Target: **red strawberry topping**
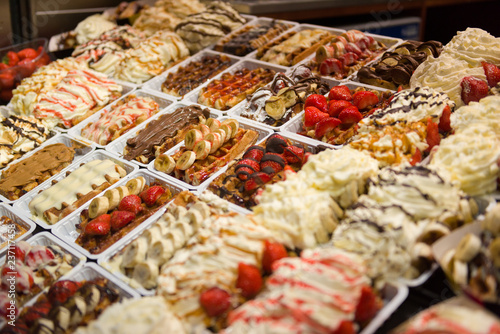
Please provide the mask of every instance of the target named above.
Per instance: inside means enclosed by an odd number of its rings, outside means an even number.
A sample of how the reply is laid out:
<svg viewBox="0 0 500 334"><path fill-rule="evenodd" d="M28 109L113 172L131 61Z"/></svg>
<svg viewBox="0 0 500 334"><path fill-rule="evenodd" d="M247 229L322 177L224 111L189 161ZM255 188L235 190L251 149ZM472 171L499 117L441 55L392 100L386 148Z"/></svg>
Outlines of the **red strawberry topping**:
<svg viewBox="0 0 500 334"><path fill-rule="evenodd" d="M378 97L374 92L368 91L357 91L353 96L353 103L359 110L363 110L367 109L372 108L379 102L379 98Z"/></svg>
<svg viewBox="0 0 500 334"><path fill-rule="evenodd" d="M413 166L422 161L422 155L420 150L418 149L416 149L416 151L412 157L410 161L410 164Z"/></svg>
<svg viewBox="0 0 500 334"><path fill-rule="evenodd" d="M132 194L133 195L128 195L123 198L120 202L118 208L118 210L123 211L128 211L132 212L137 215L143 209L141 205L142 202L140 197Z"/></svg>
<svg viewBox="0 0 500 334"><path fill-rule="evenodd" d="M63 303L77 291L80 286L79 282L68 280L62 280L54 283L50 288L48 292L48 298L51 303L60 302L58 303Z"/></svg>
<svg viewBox="0 0 500 334"><path fill-rule="evenodd" d="M265 184L271 180L272 176L263 172L259 172L252 175L248 179L245 183L244 186L244 190L247 191L251 191L256 189L260 186Z"/></svg>
<svg viewBox="0 0 500 334"><path fill-rule="evenodd" d="M236 175L239 179L245 181L248 177L248 176L256 172L259 172L261 168L259 162L253 159L249 158L244 158L238 162L236 167L235 169Z"/></svg>
<svg viewBox="0 0 500 334"><path fill-rule="evenodd" d="M161 186L155 185L157 186L152 186L140 193L140 197L144 203L148 206L153 206L156 202L165 192L165 188Z"/></svg>
<svg viewBox="0 0 500 334"><path fill-rule="evenodd" d="M449 106L447 105L446 105L443 110L442 114L440 118L439 125L439 130L443 131L444 132L448 132L452 130L451 126L451 122L450 118L451 114L451 110Z"/></svg>
<svg viewBox="0 0 500 334"><path fill-rule="evenodd" d="M304 148L293 145L291 145L284 149L283 156L288 163L290 164L302 162L304 155L305 151Z"/></svg>
<svg viewBox="0 0 500 334"><path fill-rule="evenodd" d="M438 124L434 123L431 119L428 119L427 124L427 129L426 139L427 143L429 146L426 150L427 152L431 152L430 151L434 146L439 145L441 139L439 133Z"/></svg>
<svg viewBox="0 0 500 334"><path fill-rule="evenodd" d="M225 313L230 308L231 304L230 300L230 296L228 292L217 287L214 287L210 289L203 292L200 296L200 303L203 308L209 317L216 317L221 315Z"/></svg>
<svg viewBox="0 0 500 334"><path fill-rule="evenodd" d="M314 107L308 107L305 109L304 122L304 126L307 127L312 127L322 119L329 117L329 114L321 111L318 108Z"/></svg>
<svg viewBox="0 0 500 334"><path fill-rule="evenodd" d="M329 107L328 114L332 117L338 117L338 116L342 110L353 105L351 102L343 100L331 100L329 103Z"/></svg>
<svg viewBox="0 0 500 334"><path fill-rule="evenodd" d="M238 275L236 285L241 291L241 295L248 299L256 296L261 289L263 284L262 277L260 271L256 266L247 264L240 262L238 266Z"/></svg>
<svg viewBox="0 0 500 334"><path fill-rule="evenodd" d="M364 322L368 321L373 318L380 308L380 302L378 298L371 287L367 286L363 286L361 291L361 295L357 306L355 316L355 320L359 322Z"/></svg>
<svg viewBox="0 0 500 334"><path fill-rule="evenodd" d="M262 260L262 265L263 269L266 274L270 274L273 272L272 265L277 261L288 256L287 252L285 248L281 243L275 242L271 242L267 240L265 242Z"/></svg>
<svg viewBox="0 0 500 334"><path fill-rule="evenodd" d="M25 257L25 264L29 267L33 269L37 269L41 265L46 263L54 259L55 257L54 253L48 248L44 246L40 245L33 246Z"/></svg>
<svg viewBox="0 0 500 334"><path fill-rule="evenodd" d="M266 141L266 152L270 152L275 153L282 154L285 147L288 145L286 141L281 135L277 134L272 134Z"/></svg>
<svg viewBox="0 0 500 334"><path fill-rule="evenodd" d="M318 94L312 94L307 97L305 103L304 108L312 107L316 107L318 109L323 112L327 112L328 110L328 104L325 96Z"/></svg>
<svg viewBox="0 0 500 334"><path fill-rule="evenodd" d="M467 76L462 79L461 84L461 97L464 103L467 105L471 102L477 102L481 99L487 96L489 91L488 84L484 81L479 79L472 76Z"/></svg>
<svg viewBox="0 0 500 334"><path fill-rule="evenodd" d="M108 214L104 214L97 217L86 224L84 228L84 234L92 236L93 235L106 235L110 232L111 226L111 216Z"/></svg>
<svg viewBox="0 0 500 334"><path fill-rule="evenodd" d="M323 75L330 75L330 74L342 76L344 72L343 65L342 61L338 59L334 58L328 58L323 61L320 66L320 74Z"/></svg>
<svg viewBox="0 0 500 334"><path fill-rule="evenodd" d="M352 96L350 90L347 86L343 85L339 85L331 88L329 93L328 96L329 100L341 100L350 101L352 100Z"/></svg>
<svg viewBox="0 0 500 334"><path fill-rule="evenodd" d="M27 242L23 240L22 241L18 241L14 247L13 248L14 255L16 259L16 261L24 262L26 254L30 252L31 246L28 242Z"/></svg>
<svg viewBox="0 0 500 334"><path fill-rule="evenodd" d="M481 62L482 66L485 72L489 87L495 87L500 81L500 68L493 64L485 62Z"/></svg>
<svg viewBox="0 0 500 334"><path fill-rule="evenodd" d="M343 110L342 111L339 115L339 118L343 125L344 124L351 124L358 123L363 117L361 113L359 111L357 107L353 106L352 107L348 107Z"/></svg>
<svg viewBox="0 0 500 334"><path fill-rule="evenodd" d="M340 119L331 117L323 119L317 123L316 122L315 129L315 138L321 139L319 138L321 138L326 134L330 132L342 123Z"/></svg>
<svg viewBox="0 0 500 334"><path fill-rule="evenodd" d="M116 231L119 230L134 220L136 216L133 212L127 211L121 211L117 210L119 211L113 211L111 215L110 222L112 230Z"/></svg>
<svg viewBox="0 0 500 334"><path fill-rule="evenodd" d="M255 160L259 162L263 156L265 152L265 149L259 146L251 146L251 147L247 149L247 150L243 156L243 158L250 158Z"/></svg>
<svg viewBox="0 0 500 334"><path fill-rule="evenodd" d="M285 166L286 162L282 155L275 153L266 153L262 159L261 162L261 170L266 173L271 174L277 173L282 170ZM270 167L272 170L272 172L268 171Z"/></svg>

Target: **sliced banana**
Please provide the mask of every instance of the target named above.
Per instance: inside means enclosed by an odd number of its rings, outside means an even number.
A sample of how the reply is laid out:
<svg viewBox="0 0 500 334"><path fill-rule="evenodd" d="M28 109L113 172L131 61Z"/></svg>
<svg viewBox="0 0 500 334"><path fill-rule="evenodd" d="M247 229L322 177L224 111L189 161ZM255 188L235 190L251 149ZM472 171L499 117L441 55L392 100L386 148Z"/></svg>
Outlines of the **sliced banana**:
<svg viewBox="0 0 500 334"><path fill-rule="evenodd" d="M109 202L108 198L104 196L100 196L93 199L90 204L88 210L88 214L90 219L93 219L103 214L107 213L107 212L110 208Z"/></svg>
<svg viewBox="0 0 500 334"><path fill-rule="evenodd" d="M455 253L455 249L450 249L450 250L446 252L443 256L440 261L441 266L446 274L451 277L453 276L453 265Z"/></svg>
<svg viewBox="0 0 500 334"><path fill-rule="evenodd" d="M129 190L127 186L120 186L116 188L118 190L120 198L120 200L129 195Z"/></svg>
<svg viewBox="0 0 500 334"><path fill-rule="evenodd" d="M176 219L171 212L166 212L161 218L159 221L163 222L167 228L173 224L174 222L175 224Z"/></svg>
<svg viewBox="0 0 500 334"><path fill-rule="evenodd" d="M210 142L211 146L210 152L208 152L212 154L214 153L221 147L223 143L222 138L220 134L215 132L212 132L205 137L205 140Z"/></svg>
<svg viewBox="0 0 500 334"><path fill-rule="evenodd" d="M331 211L327 212L325 209L325 211L320 213L320 218L321 224L326 232L328 233L332 233L338 225L338 221L334 213Z"/></svg>
<svg viewBox="0 0 500 334"><path fill-rule="evenodd" d="M133 194L136 195L140 194L143 190L145 185L146 185L146 181L144 177L141 176L136 178L129 180L126 184L127 189L128 187L129 194Z"/></svg>
<svg viewBox="0 0 500 334"><path fill-rule="evenodd" d="M315 229L314 234L315 238L320 245L329 241L329 236L327 232L323 227L324 226L319 226Z"/></svg>
<svg viewBox="0 0 500 334"><path fill-rule="evenodd" d="M298 96L293 88L285 87L280 90L277 95L278 96L284 101L285 107L286 109L290 108L295 105L298 101L299 97Z"/></svg>
<svg viewBox="0 0 500 334"><path fill-rule="evenodd" d="M177 220L183 217L187 214L187 209L181 206L175 205L171 205L168 211L172 214L175 219L176 220Z"/></svg>
<svg viewBox="0 0 500 334"><path fill-rule="evenodd" d="M433 259L432 250L430 246L429 245L422 242L418 242L412 247L411 252L412 259L422 259L420 258L431 260Z"/></svg>
<svg viewBox="0 0 500 334"><path fill-rule="evenodd" d="M230 126L231 128L231 138L233 138L235 137L237 133L239 128L239 124L237 120L233 119L226 119L220 124L222 125L226 124Z"/></svg>
<svg viewBox="0 0 500 334"><path fill-rule="evenodd" d="M479 252L481 248L481 241L479 237L471 233L469 233L463 237L459 243L456 248L455 259L466 263L472 260Z"/></svg>
<svg viewBox="0 0 500 334"><path fill-rule="evenodd" d="M430 223L430 224L426 226L418 238L417 241L425 243L429 245L431 245L437 240L444 236L448 235L450 232L450 230L448 226L440 223Z"/></svg>
<svg viewBox="0 0 500 334"><path fill-rule="evenodd" d="M157 240L158 240L162 238L162 231L160 225L154 225L144 231L141 237L146 239L148 245L154 244L153 243Z"/></svg>
<svg viewBox="0 0 500 334"><path fill-rule="evenodd" d="M182 231L174 228L175 229L172 229L167 233L166 238L167 239L171 240L173 244L175 250L179 249L183 246L185 242L185 238Z"/></svg>
<svg viewBox="0 0 500 334"><path fill-rule="evenodd" d="M198 201L192 205L189 211L198 211L201 215L202 219L205 219L209 217L211 213L210 212L210 207L205 203L201 201Z"/></svg>
<svg viewBox="0 0 500 334"><path fill-rule="evenodd" d="M159 171L164 173L169 174L175 169L176 163L174 159L170 156L165 154L160 154L155 160L154 165L155 169Z"/></svg>
<svg viewBox="0 0 500 334"><path fill-rule="evenodd" d="M229 124L224 124L218 129L224 131L225 134L224 138L224 142L227 142L232 136L232 129ZM214 132L217 131L216 129Z"/></svg>
<svg viewBox="0 0 500 334"><path fill-rule="evenodd" d="M143 261L137 264L134 269L132 276L132 278L146 289L154 289L157 285L157 281L159 274L159 267L156 262L151 260L146 260L148 261Z"/></svg>
<svg viewBox="0 0 500 334"><path fill-rule="evenodd" d="M221 126L221 122L219 120L212 118L208 118L205 124L208 126L211 131L215 131L216 130Z"/></svg>
<svg viewBox="0 0 500 334"><path fill-rule="evenodd" d="M121 267L126 268L131 268L140 262L144 261L148 248L148 244L145 238L140 237L131 242L132 243L127 246L123 254L122 259Z"/></svg>
<svg viewBox="0 0 500 334"><path fill-rule="evenodd" d="M486 213L485 217L481 224L482 229L490 231L494 236L500 236L500 204L495 205L490 211Z"/></svg>
<svg viewBox="0 0 500 334"><path fill-rule="evenodd" d="M272 96L266 101L265 106L265 110L268 115L272 118L276 120L280 120L282 118L286 111L285 103L283 99L279 96Z"/></svg>
<svg viewBox="0 0 500 334"><path fill-rule="evenodd" d="M192 166L196 159L196 155L195 152L191 151L185 151L179 158L176 163L176 168L180 170L186 170L190 167Z"/></svg>
<svg viewBox="0 0 500 334"><path fill-rule="evenodd" d="M472 214L471 208L467 199L461 199L459 202L459 204L460 210L463 216L464 222L466 223L470 222L474 220L474 218Z"/></svg>
<svg viewBox="0 0 500 334"><path fill-rule="evenodd" d="M224 124L221 128L213 132L220 135L221 139L221 143L223 144L229 140L230 138L230 134L226 133L227 132L223 130L222 127L229 128L229 125L225 124Z"/></svg>
<svg viewBox="0 0 500 334"><path fill-rule="evenodd" d="M185 147L189 150L192 150L195 144L199 141L203 139L204 137L203 133L200 130L196 129L192 129L187 132L185 136L184 143Z"/></svg>
<svg viewBox="0 0 500 334"><path fill-rule="evenodd" d="M204 136L211 132L211 129L205 124L199 124L197 127L198 131L199 129L203 135Z"/></svg>
<svg viewBox="0 0 500 334"><path fill-rule="evenodd" d="M196 156L197 161L198 160L202 160L208 157L210 153L212 148L212 143L207 140L202 140L198 142L194 146L193 150Z"/></svg>
<svg viewBox="0 0 500 334"><path fill-rule="evenodd" d="M455 259L453 263L453 270L452 274L453 280L457 285L466 285L468 281L468 268L467 264L463 262L456 259Z"/></svg>
<svg viewBox="0 0 500 334"><path fill-rule="evenodd" d="M56 308L52 310L49 314L49 317L55 321L61 329L65 331L68 330L70 323L71 314L69 310L65 307L61 306L57 306Z"/></svg>
<svg viewBox="0 0 500 334"><path fill-rule="evenodd" d="M195 230L192 225L190 220L186 218L176 223L174 226L175 229L180 231L184 237L184 243L192 236Z"/></svg>
<svg viewBox="0 0 500 334"><path fill-rule="evenodd" d="M159 266L163 265L165 262L173 256L174 250L173 244L171 240L165 239L160 239L153 242L150 246L148 250L147 255L148 260L155 262Z"/></svg>
<svg viewBox="0 0 500 334"><path fill-rule="evenodd" d="M69 309L71 313L70 324L71 326L75 326L81 323L81 322L83 318L86 314L88 310L87 311L87 306L85 300L82 296L78 295L74 295L73 298L69 298L64 304L63 306Z"/></svg>
<svg viewBox="0 0 500 334"><path fill-rule="evenodd" d="M109 204L109 210L112 210L116 208L119 204L121 200L120 193L121 192L117 189L115 188L113 189L108 189L104 194L104 198L105 196L108 200Z"/></svg>
<svg viewBox="0 0 500 334"><path fill-rule="evenodd" d="M491 259L493 260L493 263L496 268L500 268L500 237L496 237L490 244L488 249L489 249Z"/></svg>

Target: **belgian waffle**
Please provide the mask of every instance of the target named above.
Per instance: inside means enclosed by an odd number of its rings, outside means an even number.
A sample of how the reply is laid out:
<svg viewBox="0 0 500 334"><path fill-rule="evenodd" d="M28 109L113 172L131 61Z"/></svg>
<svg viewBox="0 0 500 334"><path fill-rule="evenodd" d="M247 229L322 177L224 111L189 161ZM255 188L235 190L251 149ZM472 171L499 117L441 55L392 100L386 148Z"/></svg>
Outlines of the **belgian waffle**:
<svg viewBox="0 0 500 334"><path fill-rule="evenodd" d="M198 97L198 103L221 110L227 110L233 107L255 91L256 90L270 82L275 74L275 71L270 69L259 68L252 70L244 68L233 73L224 73L220 79L214 80L201 90Z"/></svg>
<svg viewBox="0 0 500 334"><path fill-rule="evenodd" d="M27 229L23 226L14 222L13 220L6 216L0 216L0 248L7 246L9 241L11 241L20 237L27 232Z"/></svg>

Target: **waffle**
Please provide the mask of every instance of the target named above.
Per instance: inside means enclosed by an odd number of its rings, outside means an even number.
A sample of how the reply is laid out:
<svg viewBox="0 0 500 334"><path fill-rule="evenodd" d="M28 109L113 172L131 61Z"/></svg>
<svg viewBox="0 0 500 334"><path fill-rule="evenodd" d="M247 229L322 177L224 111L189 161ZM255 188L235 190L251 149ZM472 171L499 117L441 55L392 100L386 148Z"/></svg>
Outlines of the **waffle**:
<svg viewBox="0 0 500 334"><path fill-rule="evenodd" d="M193 61L186 65L179 67L175 73L169 73L161 86L163 92L174 96L181 97L202 84L219 73L231 66L231 59L224 55L208 55L203 57L198 61Z"/></svg>
<svg viewBox="0 0 500 334"><path fill-rule="evenodd" d="M138 125L156 114L160 109L159 105L152 98L146 97L139 97L133 94L120 101L102 114L99 120L87 124L81 131L81 136L85 138L93 141L101 145L106 145Z"/></svg>
<svg viewBox="0 0 500 334"><path fill-rule="evenodd" d="M223 111L232 108L256 90L270 82L275 74L274 70L259 68L252 70L244 68L233 73L225 73L218 79L214 80L201 90L198 97L198 103Z"/></svg>
<svg viewBox="0 0 500 334"><path fill-rule="evenodd" d="M299 32L293 31L285 34L281 37L259 48L256 55L257 59L275 64L286 66L291 66L296 64L303 60L310 55L315 52L317 48L335 37L334 35L324 30L318 29L307 29Z"/></svg>
<svg viewBox="0 0 500 334"><path fill-rule="evenodd" d="M68 215L92 198L113 184L117 182L126 175L126 171L121 167L110 160L102 160L96 159L81 166L72 172L68 172L66 178L54 184L49 188L42 191L31 200L29 207L34 216L50 224L54 224Z"/></svg>
<svg viewBox="0 0 500 334"><path fill-rule="evenodd" d="M27 229L23 226L14 222L13 220L6 216L0 216L0 249L8 245L9 241L11 242L20 237L27 232Z"/></svg>
<svg viewBox="0 0 500 334"><path fill-rule="evenodd" d="M245 27L223 38L215 45L214 49L218 51L228 53L242 57L254 51L263 46L279 35L292 27L292 25L273 20L267 24L248 25Z"/></svg>
<svg viewBox="0 0 500 334"><path fill-rule="evenodd" d="M0 194L10 200L17 200L25 194L54 175L58 173L64 168L70 165L74 157L74 149L61 143L57 143L45 147L28 158L9 166L2 174L0 180Z"/></svg>
<svg viewBox="0 0 500 334"><path fill-rule="evenodd" d="M204 123L211 113L207 108L203 109L195 105L190 106L182 107L177 108L174 112L162 115L156 119L149 122L145 128L138 132L136 136L127 140L123 153L126 160L136 160L142 163L148 163L155 159L156 156L167 151L182 141L187 131L193 128L200 123Z"/></svg>

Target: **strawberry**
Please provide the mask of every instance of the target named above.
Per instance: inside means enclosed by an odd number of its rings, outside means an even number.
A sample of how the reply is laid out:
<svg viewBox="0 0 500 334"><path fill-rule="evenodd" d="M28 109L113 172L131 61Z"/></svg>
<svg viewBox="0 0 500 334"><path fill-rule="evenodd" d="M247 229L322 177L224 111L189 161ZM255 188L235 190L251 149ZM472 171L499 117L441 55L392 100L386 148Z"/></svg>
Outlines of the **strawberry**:
<svg viewBox="0 0 500 334"><path fill-rule="evenodd" d="M276 133L276 134L271 135L266 141L266 152L269 152L281 154L283 153L284 148L288 146L287 141L280 135Z"/></svg>
<svg viewBox="0 0 500 334"><path fill-rule="evenodd" d="M352 321L346 320L342 320L342 321L339 326L332 334L356 334L357 332Z"/></svg>
<svg viewBox="0 0 500 334"><path fill-rule="evenodd" d="M358 123L363 117L361 113L359 111L357 107L353 106L352 107L348 107L343 110L342 111L339 115L339 118L343 125L344 124L351 124Z"/></svg>
<svg viewBox="0 0 500 334"><path fill-rule="evenodd" d="M228 292L217 287L214 287L210 289L203 292L200 296L200 303L203 308L209 317L217 317L225 313L229 309L231 305L230 296Z"/></svg>
<svg viewBox="0 0 500 334"><path fill-rule="evenodd" d="M148 206L153 206L156 202L165 192L165 188L161 186L155 185L156 186L152 186L140 193L140 197L144 203ZM133 213L136 214L136 212ZM140 202L139 205L140 207Z"/></svg>
<svg viewBox="0 0 500 334"><path fill-rule="evenodd" d="M339 86L332 87L328 95L329 100L341 100L350 101L352 100L352 96L350 90L347 86L343 85L339 85Z"/></svg>
<svg viewBox="0 0 500 334"><path fill-rule="evenodd" d="M7 89L5 90L1 90L0 93L0 100L5 101L7 102L11 100L13 96L12 90L11 89Z"/></svg>
<svg viewBox="0 0 500 334"><path fill-rule="evenodd" d="M111 216L108 214L104 214L97 217L86 224L84 228L84 234L91 236L96 235L106 235L110 232L111 226Z"/></svg>
<svg viewBox="0 0 500 334"><path fill-rule="evenodd" d="M27 242L23 240L24 241L18 241L15 245L12 250L17 261L24 263L26 254L29 253L30 248L31 250L31 245Z"/></svg>
<svg viewBox="0 0 500 334"><path fill-rule="evenodd" d="M80 286L79 282L68 280L61 280L54 283L50 288L47 295L49 301L53 304L57 302L64 303L69 297L73 296Z"/></svg>
<svg viewBox="0 0 500 334"><path fill-rule="evenodd" d="M235 167L236 176L241 180L245 181L248 177L250 175L256 172L259 172L261 168L259 162L253 159L249 158L244 158L238 162L236 168Z"/></svg>
<svg viewBox="0 0 500 334"><path fill-rule="evenodd" d="M9 90L13 88L14 86L14 76L9 72L3 72L1 73L0 74L0 89L5 90Z"/></svg>
<svg viewBox="0 0 500 334"><path fill-rule="evenodd" d="M361 295L356 309L355 316L355 320L358 322L364 322L368 321L373 318L380 308L380 303L379 299L376 295L373 290L370 286L363 286L361 290Z"/></svg>
<svg viewBox="0 0 500 334"><path fill-rule="evenodd" d="M293 145L291 145L284 149L283 156L288 163L290 164L302 162L304 155L305 151L304 148Z"/></svg>
<svg viewBox="0 0 500 334"><path fill-rule="evenodd" d="M461 84L461 97L464 103L467 105L471 102L475 101L476 102L488 95L489 90L488 85L485 81L479 79L472 76L467 76L462 79Z"/></svg>
<svg viewBox="0 0 500 334"><path fill-rule="evenodd" d="M493 64L482 61L481 63L485 73L489 87L495 87L500 81L500 68Z"/></svg>
<svg viewBox="0 0 500 334"><path fill-rule="evenodd" d="M261 274L259 269L255 266L240 262L238 265L238 275L236 285L241 291L242 296L248 299L255 297L261 289L263 283Z"/></svg>
<svg viewBox="0 0 500 334"><path fill-rule="evenodd" d="M263 147L257 146L251 146L251 147L247 149L247 150L243 156L243 158L250 158L255 160L259 162L263 156L265 152L265 150Z"/></svg>
<svg viewBox="0 0 500 334"><path fill-rule="evenodd" d="M341 111L347 107L353 106L354 105L350 102L345 100L331 100L329 103L329 107L328 114L332 117L338 117Z"/></svg>
<svg viewBox="0 0 500 334"><path fill-rule="evenodd" d="M430 151L434 146L439 145L441 139L439 133L438 125L435 123L430 119L428 119L427 124L427 129L426 139L427 143L429 146L426 150L427 152L431 152Z"/></svg>
<svg viewBox="0 0 500 334"><path fill-rule="evenodd" d="M305 109L304 120L304 126L307 127L311 127L313 126L322 119L329 117L328 113L321 112L318 108L314 107L308 107Z"/></svg>
<svg viewBox="0 0 500 334"><path fill-rule="evenodd" d="M39 245L34 245L36 246L31 247L30 251L26 254L25 259L25 264L34 270L38 268L41 265L51 261L55 258L54 253L47 247Z"/></svg>
<svg viewBox="0 0 500 334"><path fill-rule="evenodd" d="M266 153L262 159L261 161L261 165L260 166L262 171L268 174L272 174L277 173L283 169L286 164L286 162L282 155L275 153Z"/></svg>
<svg viewBox="0 0 500 334"><path fill-rule="evenodd" d="M323 75L329 75L331 74L336 75L343 76L344 72L343 66L342 62L338 59L333 58L329 58L325 60L320 64L320 74Z"/></svg>
<svg viewBox="0 0 500 334"><path fill-rule="evenodd" d="M311 94L306 98L304 108L306 109L309 107L315 107L321 111L323 112L327 112L328 110L328 104L325 96L318 94Z"/></svg>
<svg viewBox="0 0 500 334"><path fill-rule="evenodd" d="M266 239L264 246L262 261L262 265L263 269L266 274L271 274L273 271L272 267L275 262L283 258L288 257L287 252L285 248L281 243L275 242L271 242Z"/></svg>
<svg viewBox="0 0 500 334"><path fill-rule="evenodd" d="M3 58L2 62L6 64L10 67L14 66L19 62L19 58L18 56L15 52L11 51L9 51Z"/></svg>
<svg viewBox="0 0 500 334"><path fill-rule="evenodd" d="M139 196L131 194L124 197L120 202L119 207L118 205L118 210L123 211L128 211L132 212L137 215L139 212L143 210L142 206L141 205L141 199Z"/></svg>
<svg viewBox="0 0 500 334"><path fill-rule="evenodd" d="M254 174L245 182L244 186L244 190L246 191L250 191L254 190L270 181L272 177L269 175L263 172L259 172Z"/></svg>
<svg viewBox="0 0 500 334"><path fill-rule="evenodd" d="M25 48L17 53L17 55L20 60L27 59L33 59L37 57L39 53L35 50L32 48Z"/></svg>
<svg viewBox="0 0 500 334"><path fill-rule="evenodd" d="M421 152L417 147L416 151L412 157L410 161L410 163L413 167L414 166L422 160L422 156Z"/></svg>
<svg viewBox="0 0 500 334"><path fill-rule="evenodd" d="M30 267L24 266L17 266L16 269L17 270L15 274L16 280L15 278L16 291L25 294L29 293L34 285L33 272Z"/></svg>
<svg viewBox="0 0 500 334"><path fill-rule="evenodd" d="M26 310L27 311L23 310L23 319L26 323L29 326L33 326L36 320L42 317L48 317L48 315L51 309L51 304L47 301L43 301L45 302L38 302L33 305Z"/></svg>
<svg viewBox="0 0 500 334"><path fill-rule="evenodd" d="M6 64L2 62L0 62L0 72L9 68L10 67Z"/></svg>
<svg viewBox="0 0 500 334"><path fill-rule="evenodd" d="M345 49L347 53L348 52L356 54L357 57L361 56L363 52L359 46L357 44L350 42L345 45Z"/></svg>
<svg viewBox="0 0 500 334"><path fill-rule="evenodd" d="M18 62L17 67L18 65L18 71L22 78L31 76L36 69L36 63L31 59L26 58Z"/></svg>
<svg viewBox="0 0 500 334"><path fill-rule="evenodd" d="M353 96L353 104L360 110L368 109L373 107L379 102L379 98L378 97L374 92L368 91L357 91Z"/></svg>
<svg viewBox="0 0 500 334"><path fill-rule="evenodd" d="M354 65L357 61L359 56L352 52L348 52L338 58L342 61L342 62L344 66L350 66Z"/></svg>
<svg viewBox="0 0 500 334"><path fill-rule="evenodd" d="M110 219L110 223L112 230L116 231L119 230L134 220L136 216L133 212L127 211L118 211L120 210L112 212Z"/></svg>
<svg viewBox="0 0 500 334"><path fill-rule="evenodd" d="M340 119L331 117L320 120L315 126L315 138L320 139L326 134L333 130L334 129L342 123Z"/></svg>
<svg viewBox="0 0 500 334"><path fill-rule="evenodd" d="M442 114L440 118L439 125L439 130L443 131L444 132L448 132L452 130L451 126L451 122L450 118L451 114L451 110L449 106L447 105L446 105L443 110Z"/></svg>
<svg viewBox="0 0 500 334"><path fill-rule="evenodd" d="M311 157L313 154L310 152L306 152L304 155L303 164L307 163L307 162L310 156Z"/></svg>

